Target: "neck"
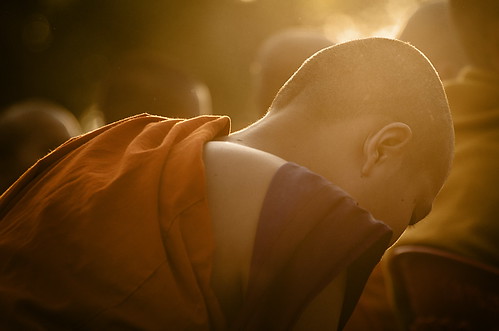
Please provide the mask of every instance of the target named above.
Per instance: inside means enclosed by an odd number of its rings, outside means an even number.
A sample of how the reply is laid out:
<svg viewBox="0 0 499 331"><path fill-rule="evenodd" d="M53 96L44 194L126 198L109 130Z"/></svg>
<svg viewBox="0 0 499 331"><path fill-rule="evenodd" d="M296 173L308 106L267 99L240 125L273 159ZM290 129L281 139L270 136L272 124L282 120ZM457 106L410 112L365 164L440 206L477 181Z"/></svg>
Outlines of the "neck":
<svg viewBox="0 0 499 331"><path fill-rule="evenodd" d="M268 115L252 125L228 136L225 140L234 143L263 151L277 156L287 161L299 164L343 187L347 188L349 184L344 181L349 178L345 173L353 169L357 169L361 163L364 143L367 135L374 129L378 128L381 122L387 121L383 118L376 118L367 117L347 119L334 123L330 122L326 124L322 121L312 118L306 118L307 115L300 112L286 111L286 109L277 113Z"/></svg>
<svg viewBox="0 0 499 331"><path fill-rule="evenodd" d="M228 136L226 141L257 149L277 156L287 161L296 163L306 167L312 171L318 173L331 180L332 174L335 170L342 146L341 142L344 137L340 127L332 125L325 126L320 124L317 120L306 119L298 113L289 112L283 111L274 114L268 115L252 125Z"/></svg>
<svg viewBox="0 0 499 331"><path fill-rule="evenodd" d="M299 122L287 114L283 116L284 111L276 114L267 115L257 122L249 126L226 137L226 141L242 145L270 153L280 157L286 160L298 163L300 151L300 147L304 145L310 139L303 139L306 135L302 133L306 130L304 126L298 127ZM303 151L309 148L301 148Z"/></svg>

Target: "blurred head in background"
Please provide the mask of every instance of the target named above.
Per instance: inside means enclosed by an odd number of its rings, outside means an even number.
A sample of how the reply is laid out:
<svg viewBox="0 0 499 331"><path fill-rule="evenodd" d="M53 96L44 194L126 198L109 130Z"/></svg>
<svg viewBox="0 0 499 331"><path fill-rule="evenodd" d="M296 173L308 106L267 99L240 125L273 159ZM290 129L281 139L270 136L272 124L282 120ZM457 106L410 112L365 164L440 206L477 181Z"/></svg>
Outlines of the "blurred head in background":
<svg viewBox="0 0 499 331"><path fill-rule="evenodd" d="M70 138L81 133L81 128L75 116L61 105L45 100L29 100L10 105L0 116L0 189L2 193L26 170L38 160Z"/></svg>
<svg viewBox="0 0 499 331"><path fill-rule="evenodd" d="M439 75L442 80L447 80L456 77L459 72L468 62L466 53L457 33L455 25L450 16L449 3L447 0L436 0L424 3L413 13L400 33L398 39L411 43L425 54L433 64Z"/></svg>
<svg viewBox="0 0 499 331"><path fill-rule="evenodd" d="M97 97L97 108L104 114L105 122L109 123L126 117L145 112L151 114L172 117L188 118L203 114L211 114L211 100L209 90L202 82L183 70L173 65L162 56L154 53L140 52L135 52L127 54L115 63L101 83Z"/></svg>
<svg viewBox="0 0 499 331"><path fill-rule="evenodd" d="M277 33L269 37L260 47L252 67L253 82L257 115L259 117L263 116L267 111L278 91L307 58L323 48L333 45L333 42L317 31L302 29L289 29Z"/></svg>
<svg viewBox="0 0 499 331"><path fill-rule="evenodd" d="M499 75L499 1L495 0L475 0L471 1L463 0L450 0L451 15L458 29L460 39L465 48L472 65L483 70L492 71Z"/></svg>

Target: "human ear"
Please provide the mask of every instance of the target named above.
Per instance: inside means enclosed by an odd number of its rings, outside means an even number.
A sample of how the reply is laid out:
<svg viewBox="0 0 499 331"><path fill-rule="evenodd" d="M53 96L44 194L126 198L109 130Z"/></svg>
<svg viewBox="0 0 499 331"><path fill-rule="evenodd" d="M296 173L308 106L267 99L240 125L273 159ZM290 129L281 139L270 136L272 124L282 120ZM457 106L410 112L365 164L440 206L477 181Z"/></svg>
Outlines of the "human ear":
<svg viewBox="0 0 499 331"><path fill-rule="evenodd" d="M375 167L391 156L397 156L404 152L405 147L412 137L412 130L407 124L399 122L394 122L386 125L372 134L368 136L364 143L364 162L361 169L361 175L366 176L370 174Z"/></svg>

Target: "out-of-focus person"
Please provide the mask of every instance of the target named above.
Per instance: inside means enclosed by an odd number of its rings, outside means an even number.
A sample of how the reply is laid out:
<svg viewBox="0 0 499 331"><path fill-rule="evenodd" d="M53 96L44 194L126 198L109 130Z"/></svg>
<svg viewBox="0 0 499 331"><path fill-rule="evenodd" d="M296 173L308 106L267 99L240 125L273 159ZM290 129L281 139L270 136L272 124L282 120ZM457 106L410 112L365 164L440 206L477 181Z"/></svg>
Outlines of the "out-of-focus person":
<svg viewBox="0 0 499 331"><path fill-rule="evenodd" d="M39 99L33 99L16 103L10 106L0 114L0 194L8 188L18 177L38 160L70 138L81 134L81 128L75 116L63 106L50 101Z"/></svg>
<svg viewBox="0 0 499 331"><path fill-rule="evenodd" d="M110 123L136 114L145 113L173 118L189 118L205 114L211 114L211 97L208 87L200 80L192 74L175 64L164 56L156 52L135 51L125 54L118 59L104 76L97 89L95 102L84 114L81 120L86 131L93 129L106 123Z"/></svg>
<svg viewBox="0 0 499 331"><path fill-rule="evenodd" d="M323 48L333 45L333 42L320 32L312 29L296 28L291 28L276 33L267 38L260 47L251 68L252 79L255 108L255 115L258 119L266 113L278 91L283 85L302 64L306 59L316 52Z"/></svg>
<svg viewBox="0 0 499 331"><path fill-rule="evenodd" d="M449 0L434 0L422 3L416 11L412 14L399 34L398 39L408 42L423 52L430 60L439 74L440 78L444 81L455 78L462 69L467 65L469 61L464 47L459 39L455 24L450 16L449 5Z"/></svg>

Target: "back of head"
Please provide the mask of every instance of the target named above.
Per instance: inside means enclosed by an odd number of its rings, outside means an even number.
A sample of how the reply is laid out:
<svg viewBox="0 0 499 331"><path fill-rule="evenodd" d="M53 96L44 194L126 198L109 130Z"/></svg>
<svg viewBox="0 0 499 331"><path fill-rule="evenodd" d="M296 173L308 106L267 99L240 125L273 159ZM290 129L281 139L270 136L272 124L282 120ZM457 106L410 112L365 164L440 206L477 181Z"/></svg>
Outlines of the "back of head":
<svg viewBox="0 0 499 331"><path fill-rule="evenodd" d="M449 9L449 2L446 0L437 0L424 3L413 13L400 33L398 39L408 42L423 52L429 59L435 67L442 80L449 79L456 77L459 72L468 62L466 53L459 39L454 23L451 19Z"/></svg>
<svg viewBox="0 0 499 331"><path fill-rule="evenodd" d="M499 1L495 0L450 0L451 17L454 21L459 33L462 42L473 65L483 69L499 73Z"/></svg>
<svg viewBox="0 0 499 331"><path fill-rule="evenodd" d="M280 32L270 37L264 42L259 51L252 69L256 99L257 109L260 115L265 114L276 94L282 86L300 66L305 60L316 52L326 47L330 46L334 43L320 33L311 30L299 29L288 29Z"/></svg>
<svg viewBox="0 0 499 331"><path fill-rule="evenodd" d="M0 190L4 190L26 170L40 158L46 155L50 150L54 149L72 137L81 134L81 128L75 116L62 106L49 101L41 100L28 100L12 105L1 114L0 121Z"/></svg>
<svg viewBox="0 0 499 331"><path fill-rule="evenodd" d="M211 101L208 89L205 85L188 73L174 65L164 57L155 53L143 52L134 52L127 54L116 63L101 84L97 98L97 108L103 112L107 122L112 122L130 116L145 112L152 114L173 117L189 118L202 114L209 114L211 110Z"/></svg>
<svg viewBox="0 0 499 331"><path fill-rule="evenodd" d="M442 84L432 65L421 52L409 44L396 40L381 38L368 38L348 42L330 47L318 52L306 61L281 90L272 104L269 115L283 111L294 112L313 119L315 126L356 117L369 116L383 122L403 122L411 127L413 134L411 144L415 144L417 153L411 159L413 165L427 167L435 167L434 160L442 159L438 167L442 171L447 172L453 149L453 132L451 116Z"/></svg>

